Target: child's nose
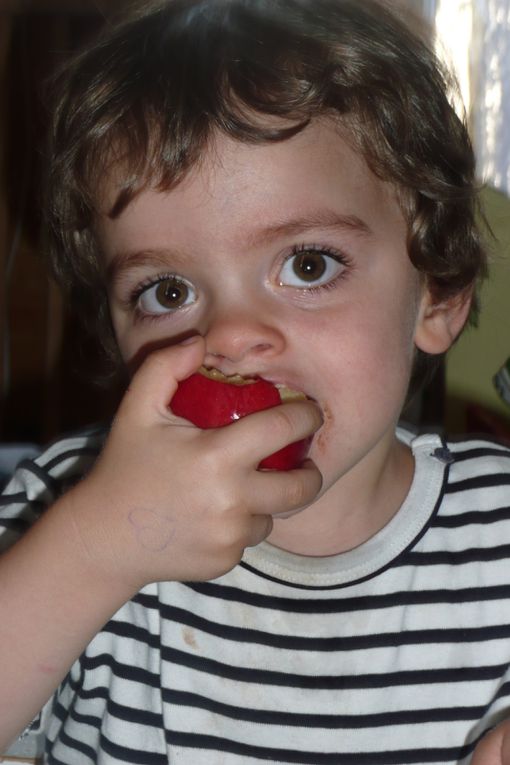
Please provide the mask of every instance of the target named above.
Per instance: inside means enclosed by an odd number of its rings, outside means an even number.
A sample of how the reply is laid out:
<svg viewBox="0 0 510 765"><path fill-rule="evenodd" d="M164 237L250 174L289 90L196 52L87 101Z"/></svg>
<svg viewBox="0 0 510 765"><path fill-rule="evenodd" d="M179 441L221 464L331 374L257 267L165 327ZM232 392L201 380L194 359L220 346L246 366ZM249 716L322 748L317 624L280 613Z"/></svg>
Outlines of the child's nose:
<svg viewBox="0 0 510 765"><path fill-rule="evenodd" d="M258 317L248 310L242 311L229 311L215 317L211 322L205 337L206 341L206 349L205 366L222 366L222 370L228 374L235 372L256 371L253 367L260 361L279 355L285 347L285 340L281 329L267 317Z"/></svg>

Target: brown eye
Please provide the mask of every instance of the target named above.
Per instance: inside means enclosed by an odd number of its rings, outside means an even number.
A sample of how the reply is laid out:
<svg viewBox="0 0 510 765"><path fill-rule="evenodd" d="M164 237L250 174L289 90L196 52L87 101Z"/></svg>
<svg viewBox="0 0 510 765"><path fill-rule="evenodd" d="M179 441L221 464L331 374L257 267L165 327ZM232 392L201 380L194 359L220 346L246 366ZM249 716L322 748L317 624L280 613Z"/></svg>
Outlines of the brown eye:
<svg viewBox="0 0 510 765"><path fill-rule="evenodd" d="M303 289L326 286L334 281L345 269L347 265L345 257L341 255L332 254L323 250L310 248L293 254L285 260L279 275L279 282L280 286L299 288Z"/></svg>
<svg viewBox="0 0 510 765"><path fill-rule="evenodd" d="M175 276L170 276L161 279L145 289L140 296L138 302L138 307L143 313L150 314L162 314L171 312L184 307L194 302L197 297L196 293L192 285L182 278Z"/></svg>
<svg viewBox="0 0 510 765"><path fill-rule="evenodd" d="M324 257L320 252L304 252L295 257L292 264L295 275L304 281L309 282L315 282L323 276L326 270L326 265Z"/></svg>
<svg viewBox="0 0 510 765"><path fill-rule="evenodd" d="M178 308L186 303L189 293L188 286L182 281L173 277L170 279L166 279L158 283L155 292L155 298L160 305L165 308Z"/></svg>

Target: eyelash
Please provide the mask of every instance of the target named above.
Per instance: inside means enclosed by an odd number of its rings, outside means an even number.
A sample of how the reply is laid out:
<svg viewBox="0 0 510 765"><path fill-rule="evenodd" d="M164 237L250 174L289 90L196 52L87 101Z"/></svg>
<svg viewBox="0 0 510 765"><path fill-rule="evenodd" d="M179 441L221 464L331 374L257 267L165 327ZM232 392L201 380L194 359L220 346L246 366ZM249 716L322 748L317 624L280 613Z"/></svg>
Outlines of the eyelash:
<svg viewBox="0 0 510 765"><path fill-rule="evenodd" d="M346 277L348 272L352 267L352 261L345 253L327 246L307 243L292 246L291 253L282 261L285 263L295 256L305 252L311 252L326 256L334 260L344 267L334 278L324 284L305 286L301 289L294 287L288 287L302 294L316 294L322 291L334 289L340 281Z"/></svg>
<svg viewBox="0 0 510 765"><path fill-rule="evenodd" d="M158 321L163 318L168 317L167 313L155 314L146 313L140 310L139 305L139 300L143 293L147 290L161 282L176 276L176 274L171 272L163 272L154 276L148 277L137 285L130 293L126 301L126 305L130 311L134 313L135 322L141 321L146 322Z"/></svg>
<svg viewBox="0 0 510 765"><path fill-rule="evenodd" d="M334 289L340 281L344 279L352 266L351 259L344 253L327 246L307 243L292 246L291 253L284 258L280 268L297 255L307 252L315 253L331 258L344 267L334 278L323 284L305 286L301 288L288 286L289 289L301 294L316 294L322 291ZM127 307L134 312L135 321L154 322L168 317L169 313L153 314L142 312L139 307L139 299L145 291L165 280L173 278L177 274L170 272L163 272L144 280L133 289L126 300Z"/></svg>
<svg viewBox="0 0 510 765"><path fill-rule="evenodd" d="M177 275L170 272L163 272L154 276L148 277L138 284L129 294L127 302L129 306L134 307L142 294L150 288L167 279L171 279Z"/></svg>

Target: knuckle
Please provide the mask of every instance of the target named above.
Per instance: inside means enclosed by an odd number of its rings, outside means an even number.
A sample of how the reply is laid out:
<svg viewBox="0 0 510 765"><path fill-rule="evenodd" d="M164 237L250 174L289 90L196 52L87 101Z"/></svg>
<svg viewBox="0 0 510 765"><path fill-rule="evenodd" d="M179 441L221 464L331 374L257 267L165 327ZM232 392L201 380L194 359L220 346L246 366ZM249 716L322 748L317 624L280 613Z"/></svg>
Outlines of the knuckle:
<svg viewBox="0 0 510 765"><path fill-rule="evenodd" d="M285 435L290 434L294 432L294 419L292 415L292 409L290 405L284 405L274 409L273 414L274 418L273 425Z"/></svg>
<svg viewBox="0 0 510 765"><path fill-rule="evenodd" d="M143 361L143 368L151 374L156 376L161 373L165 373L168 365L167 358L166 349L156 349L149 353Z"/></svg>
<svg viewBox="0 0 510 765"><path fill-rule="evenodd" d="M221 523L217 533L216 540L219 548L227 553L236 549L239 544L239 533L237 528L235 528L235 524L231 522L227 522L225 523Z"/></svg>
<svg viewBox="0 0 510 765"><path fill-rule="evenodd" d="M216 541L217 553L219 558L229 569L236 565L241 559L245 545L243 542L244 538L244 533L238 528L233 528L234 524L226 524L217 532Z"/></svg>
<svg viewBox="0 0 510 765"><path fill-rule="evenodd" d="M289 481L285 489L285 495L286 507L294 509L303 506L315 498L322 486L322 478L317 470L312 474L309 470L306 474L302 474L298 477L293 478L293 480Z"/></svg>
<svg viewBox="0 0 510 765"><path fill-rule="evenodd" d="M306 491L304 483L300 480L295 479L288 482L285 488L284 495L284 503L287 508L295 508L301 506L308 498L308 492Z"/></svg>
<svg viewBox="0 0 510 765"><path fill-rule="evenodd" d="M226 451L216 437L214 431L202 431L200 435L203 443L203 447L201 456L202 460L202 468L206 471L208 475L216 476L220 479L226 469Z"/></svg>

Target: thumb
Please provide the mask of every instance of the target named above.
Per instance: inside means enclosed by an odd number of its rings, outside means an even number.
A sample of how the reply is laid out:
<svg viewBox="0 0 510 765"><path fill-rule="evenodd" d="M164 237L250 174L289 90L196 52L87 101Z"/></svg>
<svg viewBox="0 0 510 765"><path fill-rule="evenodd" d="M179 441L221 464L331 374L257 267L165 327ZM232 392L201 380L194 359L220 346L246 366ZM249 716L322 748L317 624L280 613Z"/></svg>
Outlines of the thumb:
<svg viewBox="0 0 510 765"><path fill-rule="evenodd" d="M169 404L177 388L179 382L189 376L199 368L203 361L205 353L205 346L204 339L199 335L193 335L180 343L156 350L149 354L135 373L128 387L121 405L124 414L135 413L144 422L153 419L168 418L170 414Z"/></svg>

